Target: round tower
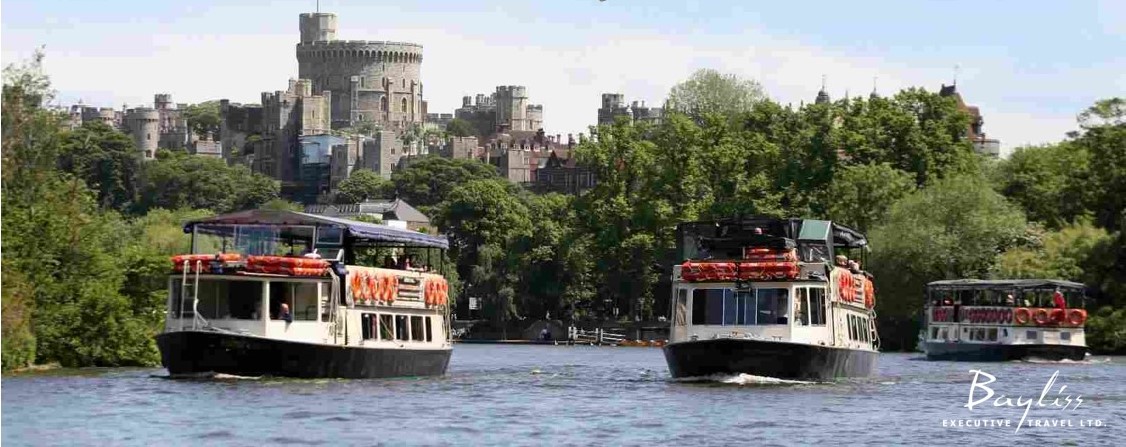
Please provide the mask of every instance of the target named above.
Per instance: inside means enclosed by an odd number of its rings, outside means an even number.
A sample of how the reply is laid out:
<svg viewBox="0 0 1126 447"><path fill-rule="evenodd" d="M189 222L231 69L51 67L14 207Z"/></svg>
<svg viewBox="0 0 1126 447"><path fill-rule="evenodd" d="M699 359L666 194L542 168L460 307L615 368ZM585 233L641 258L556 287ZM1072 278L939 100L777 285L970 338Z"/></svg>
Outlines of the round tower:
<svg viewBox="0 0 1126 447"><path fill-rule="evenodd" d="M302 41L296 47L299 78L311 80L312 94L319 95L326 91L330 92L332 128L350 127L359 122L372 122L386 129L400 129L423 122L421 73L422 45L398 42L335 40L336 18L331 14L301 14Z"/></svg>
<svg viewBox="0 0 1126 447"><path fill-rule="evenodd" d="M125 118L126 125L129 132L132 136L138 151L143 159L155 159L157 149L160 138L159 129L160 116L158 111L150 108L139 108L128 111Z"/></svg>

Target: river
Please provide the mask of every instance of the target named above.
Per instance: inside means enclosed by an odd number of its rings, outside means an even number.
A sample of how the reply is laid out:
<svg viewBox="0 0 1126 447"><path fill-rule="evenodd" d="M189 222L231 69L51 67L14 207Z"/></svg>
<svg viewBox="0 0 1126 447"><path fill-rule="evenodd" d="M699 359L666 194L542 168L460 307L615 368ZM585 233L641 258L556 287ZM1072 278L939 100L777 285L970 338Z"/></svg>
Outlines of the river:
<svg viewBox="0 0 1126 447"><path fill-rule="evenodd" d="M2 380L2 441L4 445L433 445L437 444L546 445L786 445L797 444L1006 445L1015 443L1057 445L1126 445L1126 358L1097 356L1075 363L964 363L923 361L920 354L882 354L875 378L827 383L797 383L742 376L683 382L670 380L660 348L481 345L457 345L445 377L372 380L315 380L234 378L170 380L163 369L80 369L5 376ZM971 409L966 409L975 369L992 375L997 380L987 386L997 395ZM1026 422L1054 423L1058 426L1016 427L1025 409L993 405L1001 394L1033 400ZM1055 371L1059 373L1041 408L1035 402ZM972 426L986 419L1009 426ZM987 395L984 387L976 388L975 400Z"/></svg>

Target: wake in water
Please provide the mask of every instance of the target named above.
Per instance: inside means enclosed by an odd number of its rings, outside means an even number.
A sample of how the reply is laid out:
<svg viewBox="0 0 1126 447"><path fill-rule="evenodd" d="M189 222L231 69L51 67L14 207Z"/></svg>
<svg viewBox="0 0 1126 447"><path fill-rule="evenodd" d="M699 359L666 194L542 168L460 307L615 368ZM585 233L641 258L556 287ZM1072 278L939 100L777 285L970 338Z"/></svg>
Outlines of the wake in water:
<svg viewBox="0 0 1126 447"><path fill-rule="evenodd" d="M741 374L715 374L707 376L679 378L673 380L678 382L697 383L718 383L745 386L743 385L758 386L785 385L807 385L816 384L819 382L811 381L790 380L771 377Z"/></svg>
<svg viewBox="0 0 1126 447"><path fill-rule="evenodd" d="M1097 358L1090 356L1086 358L1078 361L1069 359L1054 360L1035 358L1031 358L1015 361L1015 363L1049 364L1073 364L1077 365L1098 364L1104 364L1112 362L1109 357Z"/></svg>
<svg viewBox="0 0 1126 447"><path fill-rule="evenodd" d="M204 372L200 373L187 373L164 376L153 376L156 377L179 380L225 380L229 381L240 380L261 380L262 376L242 376L230 374L210 372Z"/></svg>

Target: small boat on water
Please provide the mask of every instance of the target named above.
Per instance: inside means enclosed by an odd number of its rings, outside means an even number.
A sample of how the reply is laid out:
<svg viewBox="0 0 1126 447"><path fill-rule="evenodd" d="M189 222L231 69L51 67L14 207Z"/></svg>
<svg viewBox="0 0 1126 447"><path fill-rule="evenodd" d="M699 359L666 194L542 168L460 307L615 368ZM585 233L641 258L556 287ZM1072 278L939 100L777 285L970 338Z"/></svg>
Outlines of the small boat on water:
<svg viewBox="0 0 1126 447"><path fill-rule="evenodd" d="M875 324L875 290L870 275L839 261L846 252L866 250L868 241L862 234L830 221L757 217L686 223L677 226L678 254L683 263L672 267L672 320L669 343L663 348L673 378L700 377L722 374L746 374L784 379L821 380L872 375L877 363L879 340Z"/></svg>
<svg viewBox="0 0 1126 447"><path fill-rule="evenodd" d="M449 242L445 238L383 225L289 211L252 210L188 222L183 230L192 235L192 253L173 257L168 284L166 330L156 337L163 364L173 377L217 373L245 376L277 376L315 378L366 378L444 375L452 352L447 281L429 266L440 266ZM373 264L384 261L380 268L356 265L360 263ZM425 265L409 265L412 258Z"/></svg>
<svg viewBox="0 0 1126 447"><path fill-rule="evenodd" d="M1085 359L1086 351L1084 325L1087 319L1083 284L1068 281L1043 279L993 280L960 279L931 282L927 285L923 319L925 325L920 335L921 345L929 360L996 361L1038 359L1058 361L1066 359L1078 361Z"/></svg>

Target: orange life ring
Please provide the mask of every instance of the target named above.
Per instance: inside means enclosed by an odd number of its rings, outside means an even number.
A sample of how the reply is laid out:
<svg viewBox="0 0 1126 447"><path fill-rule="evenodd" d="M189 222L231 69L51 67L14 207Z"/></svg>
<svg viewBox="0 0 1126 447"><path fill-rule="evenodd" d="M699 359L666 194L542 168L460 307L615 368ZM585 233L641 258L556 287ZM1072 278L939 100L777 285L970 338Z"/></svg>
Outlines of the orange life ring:
<svg viewBox="0 0 1126 447"><path fill-rule="evenodd" d="M372 301L378 301L378 283L376 274L367 274L365 276L366 292L364 296L365 300Z"/></svg>
<svg viewBox="0 0 1126 447"><path fill-rule="evenodd" d="M441 293L440 297L441 301L440 304L445 305L448 300L448 282L443 279L440 284L441 289Z"/></svg>
<svg viewBox="0 0 1126 447"><path fill-rule="evenodd" d="M1071 324L1077 326L1083 325L1087 318L1087 314L1085 310L1079 309L1073 309L1068 313L1067 321Z"/></svg>
<svg viewBox="0 0 1126 447"><path fill-rule="evenodd" d="M1014 313L1014 320L1017 324L1022 325L1028 324L1031 319L1031 313L1029 309L1025 308L1018 308Z"/></svg>
<svg viewBox="0 0 1126 447"><path fill-rule="evenodd" d="M434 286L434 282L431 280L427 280L423 288L423 292L424 304L428 307L433 305L433 301L435 297Z"/></svg>
<svg viewBox="0 0 1126 447"><path fill-rule="evenodd" d="M1066 322L1067 318L1066 314L1064 309L1053 309L1050 313L1049 321L1056 324L1062 323Z"/></svg>
<svg viewBox="0 0 1126 447"><path fill-rule="evenodd" d="M385 300L389 303L394 303L397 294L398 284L397 278L394 274L390 274L385 276L383 282L385 291L384 292L384 296Z"/></svg>
<svg viewBox="0 0 1126 447"><path fill-rule="evenodd" d="M364 281L360 272L356 271L351 272L350 287L353 300L358 300L362 298L363 294L363 289Z"/></svg>
<svg viewBox="0 0 1126 447"><path fill-rule="evenodd" d="M1033 319L1037 325L1045 325L1049 323L1050 319L1049 315L1046 309L1040 308L1036 309L1033 315Z"/></svg>

